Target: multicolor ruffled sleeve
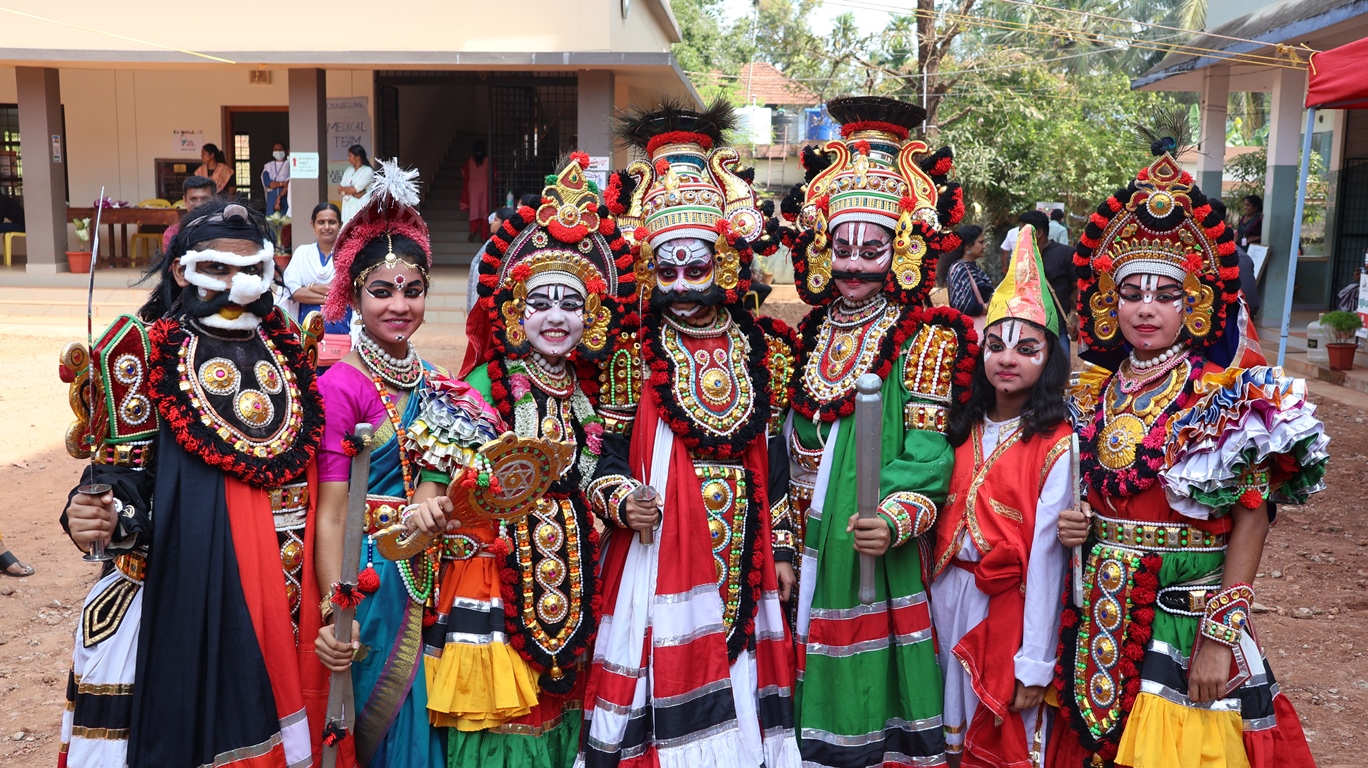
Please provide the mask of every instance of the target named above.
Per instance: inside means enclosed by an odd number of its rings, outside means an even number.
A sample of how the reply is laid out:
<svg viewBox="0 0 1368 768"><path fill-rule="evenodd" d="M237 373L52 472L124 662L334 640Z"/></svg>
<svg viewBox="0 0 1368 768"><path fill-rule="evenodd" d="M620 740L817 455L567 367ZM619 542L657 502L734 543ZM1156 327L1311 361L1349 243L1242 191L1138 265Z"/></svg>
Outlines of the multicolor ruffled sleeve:
<svg viewBox="0 0 1368 768"><path fill-rule="evenodd" d="M403 447L414 456L422 468L424 481L447 482L464 467L468 465L478 448L506 431L503 421L473 386L450 377L445 371L430 370L416 394L420 399L417 415L407 429Z"/></svg>
<svg viewBox="0 0 1368 768"><path fill-rule="evenodd" d="M1237 501L1251 508L1267 500L1283 503L1304 503L1310 494L1322 490L1327 464L1329 439L1321 422L1314 416L1315 407L1305 399L1305 381L1285 376L1279 368L1259 366L1246 369L1231 369L1205 376L1197 385L1198 401L1174 420L1167 455L1168 468L1160 476L1170 504L1181 514L1196 519L1218 518L1228 513Z"/></svg>

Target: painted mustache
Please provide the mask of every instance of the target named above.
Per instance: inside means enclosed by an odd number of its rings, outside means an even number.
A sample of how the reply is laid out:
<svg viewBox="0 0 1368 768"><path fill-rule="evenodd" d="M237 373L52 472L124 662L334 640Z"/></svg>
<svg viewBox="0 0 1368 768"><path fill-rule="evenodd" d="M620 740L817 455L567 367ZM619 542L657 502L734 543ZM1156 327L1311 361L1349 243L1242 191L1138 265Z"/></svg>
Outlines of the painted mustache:
<svg viewBox="0 0 1368 768"><path fill-rule="evenodd" d="M832 270L831 276L834 281L855 280L866 282L883 282L887 273L885 272L876 273L860 272L848 270Z"/></svg>

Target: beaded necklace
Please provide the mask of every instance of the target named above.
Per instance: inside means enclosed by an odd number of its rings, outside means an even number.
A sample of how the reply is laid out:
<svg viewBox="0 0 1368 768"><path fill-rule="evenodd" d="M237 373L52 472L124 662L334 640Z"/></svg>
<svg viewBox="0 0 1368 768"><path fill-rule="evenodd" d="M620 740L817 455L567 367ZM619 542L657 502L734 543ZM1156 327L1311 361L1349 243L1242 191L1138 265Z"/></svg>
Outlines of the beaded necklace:
<svg viewBox="0 0 1368 768"><path fill-rule="evenodd" d="M732 321L731 315L724 311L719 311L712 321L706 325L696 326L682 322L667 314L663 314L662 317L666 324L683 334L695 338L714 338L719 337L727 333L731 327Z"/></svg>
<svg viewBox="0 0 1368 768"><path fill-rule="evenodd" d="M433 595L439 561L434 555L440 545L440 541L422 554L421 575L422 583L414 572L412 559L396 562L404 587L414 602L426 605ZM379 372L373 371L372 380L394 430L400 448L399 453L403 477L403 483L406 501L411 504L416 490L411 464L407 452L401 447L405 444L406 432L392 397L385 385L385 379Z"/></svg>
<svg viewBox="0 0 1368 768"><path fill-rule="evenodd" d="M559 398L564 398L569 396L575 384L575 378L570 367L563 362L559 371L550 370L549 366L541 355L533 352L531 363L524 366L527 376L545 392Z"/></svg>
<svg viewBox="0 0 1368 768"><path fill-rule="evenodd" d="M390 356L364 328L358 336L359 343L357 349L360 356L374 374L400 390L412 390L418 383L422 376L423 369L421 360L410 341L407 354L402 360Z"/></svg>

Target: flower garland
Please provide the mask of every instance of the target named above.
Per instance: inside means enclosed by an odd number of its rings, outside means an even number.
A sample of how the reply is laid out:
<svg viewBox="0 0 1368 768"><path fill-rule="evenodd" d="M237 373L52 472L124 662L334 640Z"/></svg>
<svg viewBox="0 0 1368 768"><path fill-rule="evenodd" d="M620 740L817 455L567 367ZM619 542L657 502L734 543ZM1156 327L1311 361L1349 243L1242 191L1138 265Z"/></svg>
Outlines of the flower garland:
<svg viewBox="0 0 1368 768"><path fill-rule="evenodd" d="M207 463L257 488L277 487L301 477L313 460L324 431L323 401L317 386L315 370L308 362L302 345L282 313L277 310L267 315L257 329L256 338L274 352L285 368L296 377L302 418L297 435L288 449L273 457L262 457L239 451L201 420L201 415L194 407L187 392L180 389L179 351L191 336L180 318L161 318L148 329L149 349L149 386L160 414L182 448Z"/></svg>
<svg viewBox="0 0 1368 768"><path fill-rule="evenodd" d="M713 436L697 425L693 417L680 403L673 389L675 374L673 361L661 346L660 339L666 324L661 314L653 313L645 319L645 332L642 338L642 353L650 372L648 383L653 390L661 416L690 451L714 459L733 459L743 455L752 442L764 435L770 415L768 404L773 401L769 370L765 364L768 348L763 332L749 312L738 307L724 306L718 310L729 312L738 329L744 334L748 345L747 358L741 375L750 375L754 385L756 404L743 424L727 436Z"/></svg>
<svg viewBox="0 0 1368 768"><path fill-rule="evenodd" d="M1103 386L1092 419L1080 429L1080 470L1089 487L1107 496L1128 497L1135 495L1153 486L1164 466L1170 421L1195 401L1195 385L1204 372L1204 360L1200 354L1193 352L1186 357L1190 367L1190 373L1181 391L1165 407L1135 449L1135 458L1128 468L1117 470L1109 469L1100 463L1097 442L1106 418L1106 393L1117 379L1117 374L1112 374Z"/></svg>

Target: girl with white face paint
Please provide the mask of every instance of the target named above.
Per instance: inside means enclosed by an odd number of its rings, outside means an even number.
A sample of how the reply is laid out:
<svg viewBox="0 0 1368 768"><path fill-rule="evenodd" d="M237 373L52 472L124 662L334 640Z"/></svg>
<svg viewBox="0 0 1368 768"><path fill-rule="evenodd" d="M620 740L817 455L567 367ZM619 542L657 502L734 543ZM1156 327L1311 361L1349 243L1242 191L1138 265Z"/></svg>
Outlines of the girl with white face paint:
<svg viewBox="0 0 1368 768"><path fill-rule="evenodd" d="M1048 732L1050 708L1041 704L1054 669L1058 618L1066 556L1055 537L1060 512L1072 504L1072 474L1067 455L1072 429L1062 396L1070 367L1057 342L1063 315L1048 290L1034 235L1027 226L1019 239L1008 274L988 304L981 365L974 374L969 402L951 415L947 435L957 448L948 501L937 523L931 605L945 687L943 720L949 764L994 764L997 756L1003 763L1040 765L1039 761L1024 762L1028 754L1040 754ZM981 586L1001 577L1013 588L989 593ZM980 701L979 690L990 693L991 702Z"/></svg>

